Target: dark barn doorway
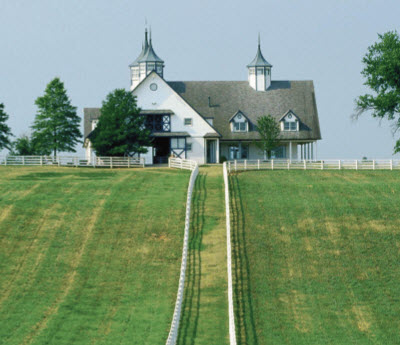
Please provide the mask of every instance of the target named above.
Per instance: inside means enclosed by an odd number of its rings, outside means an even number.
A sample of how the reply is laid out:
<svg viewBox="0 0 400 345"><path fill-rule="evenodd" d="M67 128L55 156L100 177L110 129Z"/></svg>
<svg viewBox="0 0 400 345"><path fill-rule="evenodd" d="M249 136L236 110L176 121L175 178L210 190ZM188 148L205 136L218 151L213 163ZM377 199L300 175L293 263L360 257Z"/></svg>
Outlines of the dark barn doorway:
<svg viewBox="0 0 400 345"><path fill-rule="evenodd" d="M170 154L170 138L166 138L160 137L158 138L154 138L153 145L154 164L163 164L168 163L168 158Z"/></svg>

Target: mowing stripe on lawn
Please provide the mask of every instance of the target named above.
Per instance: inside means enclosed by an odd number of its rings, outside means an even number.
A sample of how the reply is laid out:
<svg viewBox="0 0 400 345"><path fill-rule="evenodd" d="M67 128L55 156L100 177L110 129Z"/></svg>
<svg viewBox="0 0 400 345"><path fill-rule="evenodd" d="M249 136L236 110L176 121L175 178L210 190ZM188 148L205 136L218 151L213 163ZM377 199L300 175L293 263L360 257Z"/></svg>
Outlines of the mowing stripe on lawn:
<svg viewBox="0 0 400 345"><path fill-rule="evenodd" d="M198 176L193 194L189 254L186 280L185 285L185 293L178 341L179 345L229 345L228 319L226 261L226 236L224 198L224 187L221 167L202 167Z"/></svg>

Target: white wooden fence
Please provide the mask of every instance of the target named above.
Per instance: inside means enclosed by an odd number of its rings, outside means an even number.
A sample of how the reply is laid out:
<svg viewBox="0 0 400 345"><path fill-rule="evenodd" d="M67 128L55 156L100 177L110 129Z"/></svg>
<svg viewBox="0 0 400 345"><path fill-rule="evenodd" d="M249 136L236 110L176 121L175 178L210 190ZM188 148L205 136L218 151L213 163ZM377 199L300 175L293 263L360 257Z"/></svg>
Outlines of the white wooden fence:
<svg viewBox="0 0 400 345"><path fill-rule="evenodd" d="M188 255L189 235L191 208L192 195L195 183L199 170L197 162L193 161L176 158L169 158L169 167L174 168L186 169L192 171L188 187L186 206L184 237L182 255L182 260L180 274L177 297L172 321L166 345L175 345L177 340L181 315L182 304L183 300L185 279Z"/></svg>
<svg viewBox="0 0 400 345"><path fill-rule="evenodd" d="M95 157L89 161L84 158L75 156L55 156L57 157L49 156L0 156L0 165L8 166L57 166L80 167L96 167L119 168L145 167L145 158L127 157Z"/></svg>
<svg viewBox="0 0 400 345"><path fill-rule="evenodd" d="M227 248L227 262L228 284L228 304L229 326L229 331L230 345L236 345L236 335L234 314L233 297L232 267L232 260L231 255L232 251L231 246L231 233L230 210L229 183L227 167L227 163L225 161L223 164L223 173L225 189L225 199L226 221L226 226Z"/></svg>
<svg viewBox="0 0 400 345"><path fill-rule="evenodd" d="M236 160L227 162L227 167L229 172L243 170L321 170L347 170L345 169L354 170L400 170L400 160L386 159L362 160L349 160L351 159L337 160L330 159L324 160L292 160L275 159L271 160Z"/></svg>
<svg viewBox="0 0 400 345"><path fill-rule="evenodd" d="M177 168L181 169L194 170L198 164L194 161L193 160L189 160L177 158L169 158L169 167L172 168Z"/></svg>

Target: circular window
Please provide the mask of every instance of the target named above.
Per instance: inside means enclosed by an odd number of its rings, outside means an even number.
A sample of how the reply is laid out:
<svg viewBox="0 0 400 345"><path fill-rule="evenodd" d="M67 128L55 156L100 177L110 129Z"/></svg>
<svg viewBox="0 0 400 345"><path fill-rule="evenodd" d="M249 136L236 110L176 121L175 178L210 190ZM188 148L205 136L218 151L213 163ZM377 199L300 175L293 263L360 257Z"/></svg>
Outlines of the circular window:
<svg viewBox="0 0 400 345"><path fill-rule="evenodd" d="M237 117L239 119L243 118L242 117L242 115L238 114Z"/></svg>
<svg viewBox="0 0 400 345"><path fill-rule="evenodd" d="M292 117L292 115L290 113L288 116L288 119L291 119Z"/></svg>
<svg viewBox="0 0 400 345"><path fill-rule="evenodd" d="M151 84L150 85L150 90L155 91L156 91L158 87L157 84L153 83Z"/></svg>

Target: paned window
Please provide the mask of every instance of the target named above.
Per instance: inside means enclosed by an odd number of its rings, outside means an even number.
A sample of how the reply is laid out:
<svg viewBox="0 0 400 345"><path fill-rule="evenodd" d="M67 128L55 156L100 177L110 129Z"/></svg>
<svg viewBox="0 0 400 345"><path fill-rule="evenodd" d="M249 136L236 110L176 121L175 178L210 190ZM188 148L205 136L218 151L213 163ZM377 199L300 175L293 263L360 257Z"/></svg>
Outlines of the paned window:
<svg viewBox="0 0 400 345"><path fill-rule="evenodd" d="M247 127L246 129L247 125L246 127L246 122L233 122L233 130L236 132L242 132L246 131Z"/></svg>
<svg viewBox="0 0 400 345"><path fill-rule="evenodd" d="M186 150L188 151L192 151L192 143L187 143L186 146Z"/></svg>
<svg viewBox="0 0 400 345"><path fill-rule="evenodd" d="M284 131L297 131L297 121L290 122L286 121L284 123Z"/></svg>
<svg viewBox="0 0 400 345"><path fill-rule="evenodd" d="M147 128L153 132L170 132L171 130L170 115L145 115L146 117L145 125L146 127Z"/></svg>
<svg viewBox="0 0 400 345"><path fill-rule="evenodd" d="M171 138L171 149L185 149L185 138Z"/></svg>
<svg viewBox="0 0 400 345"><path fill-rule="evenodd" d="M192 126L192 118L185 118L184 121L184 125L187 126Z"/></svg>

